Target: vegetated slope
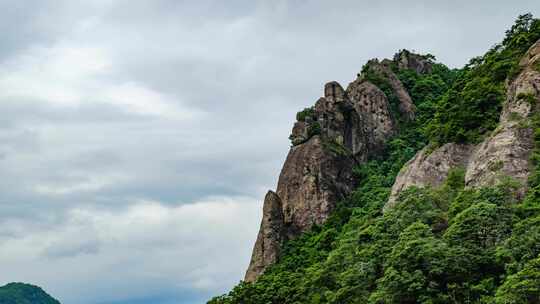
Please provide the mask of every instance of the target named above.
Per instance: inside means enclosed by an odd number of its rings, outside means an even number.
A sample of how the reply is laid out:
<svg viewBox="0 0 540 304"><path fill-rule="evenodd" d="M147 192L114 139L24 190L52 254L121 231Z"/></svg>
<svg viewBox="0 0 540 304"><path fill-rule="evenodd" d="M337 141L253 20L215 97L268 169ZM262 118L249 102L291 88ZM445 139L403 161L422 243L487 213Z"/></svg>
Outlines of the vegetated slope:
<svg viewBox="0 0 540 304"><path fill-rule="evenodd" d="M10 283L0 288L0 304L60 304L60 302L53 298L44 291L39 287L33 285L21 283Z"/></svg>
<svg viewBox="0 0 540 304"><path fill-rule="evenodd" d="M399 132L387 144L384 155L361 165L354 170L359 185L354 192L339 203L324 224L313 227L299 237L284 243L278 261L252 283L241 282L229 294L214 298L209 303L506 303L540 303L540 118L536 108L523 127L534 129L534 149L531 156L528 190L523 200L513 195L516 185L511 179L491 187L465 188L464 169L457 167L450 171L445 182L438 188L410 188L400 194L394 207L382 214L382 207L387 202L395 177L404 164L428 143L435 148L449 142L479 143L496 128L505 97L505 82L514 79L520 72L519 61L531 46L540 39L540 21L528 14L519 17L502 42L491 49L483 56L472 59L462 70L451 70L437 63L431 73L420 74L405 70L396 73L413 100L417 110L414 121L399 121ZM367 71L366 75L392 100L395 96L387 83ZM540 101L530 96L521 96L531 101L533 109L539 106ZM534 66L540 72L540 60Z"/></svg>

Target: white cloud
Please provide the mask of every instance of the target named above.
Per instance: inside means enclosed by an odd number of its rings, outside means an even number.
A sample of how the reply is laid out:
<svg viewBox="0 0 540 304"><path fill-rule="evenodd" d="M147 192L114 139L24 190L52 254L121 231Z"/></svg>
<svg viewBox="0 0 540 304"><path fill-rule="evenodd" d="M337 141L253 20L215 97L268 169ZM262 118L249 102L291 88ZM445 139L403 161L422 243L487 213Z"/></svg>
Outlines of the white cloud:
<svg viewBox="0 0 540 304"><path fill-rule="evenodd" d="M208 296L217 290L223 291L240 277L248 261L251 245L254 240L259 220L260 204L249 198L238 197L230 198L213 198L187 205L170 206L151 201L140 201L124 209L115 211L91 207L70 209L67 213L63 222L46 228L23 221L13 221L9 223L14 229L25 233L0 237L0 264L4 265L0 277L0 282L18 280L39 283L66 303L90 303L128 299L141 296L162 284L176 287L180 290L196 290ZM129 285L148 285L148 290L124 289ZM80 282L93 282L83 286ZM107 292L102 291L105 286L109 288Z"/></svg>
<svg viewBox="0 0 540 304"><path fill-rule="evenodd" d="M123 110L141 115L151 115L174 119L189 120L201 115L200 111L181 106L181 101L146 87L142 84L131 81L125 81L121 82L111 81L110 77L114 70L114 65L107 50L101 47L79 46L75 41L64 41L49 47L33 46L0 66L0 99L13 99L32 100L37 103L47 103L58 106L78 107L82 104L109 104L119 107Z"/></svg>
<svg viewBox="0 0 540 304"><path fill-rule="evenodd" d="M316 102L326 81L337 80L346 85L369 58L389 56L402 47L430 52L456 67L472 56L479 55L500 38L515 16L524 11L540 12L540 1L524 0L521 7L507 1L475 2L461 0L454 2L343 1L338 4L327 1L185 1L167 0L145 1L109 0L75 1L42 1L0 1L0 30L4 37L0 46L0 271L0 280L36 282L68 303L109 303L119 299L160 296L182 303L198 303L231 287L243 275L259 223L260 206L265 190L273 188L290 143L287 139L296 111Z"/></svg>
<svg viewBox="0 0 540 304"><path fill-rule="evenodd" d="M179 109L175 106L175 101L170 97L168 97L161 93L154 91L132 82L129 82L114 86L105 87L102 92L97 93L96 97L106 102L124 106L137 114L146 115L155 115L159 116L185 120L195 118L192 116L201 115L201 113L193 110Z"/></svg>
<svg viewBox="0 0 540 304"><path fill-rule="evenodd" d="M104 189L105 187L117 185L117 184L129 181L129 176L123 175L118 173L106 175L104 174L92 174L88 172L82 172L78 174L69 174L61 181L39 183L35 185L34 190L37 194L56 196L68 195L76 193L95 192Z"/></svg>
<svg viewBox="0 0 540 304"><path fill-rule="evenodd" d="M93 77L107 72L111 65L104 50L98 48L84 47L75 47L67 45L58 45L53 47L45 47L35 46L20 54L8 62L3 64L1 68L0 85L0 93L3 98L15 98L32 99L65 105L77 105L86 97L84 93L86 82Z"/></svg>

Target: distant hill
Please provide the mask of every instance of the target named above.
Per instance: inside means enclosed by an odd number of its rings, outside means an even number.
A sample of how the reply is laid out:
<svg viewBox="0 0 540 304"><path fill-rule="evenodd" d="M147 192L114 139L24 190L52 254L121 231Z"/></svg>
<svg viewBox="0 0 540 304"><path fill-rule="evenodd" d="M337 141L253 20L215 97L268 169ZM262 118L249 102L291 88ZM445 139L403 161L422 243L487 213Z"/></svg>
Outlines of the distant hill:
<svg viewBox="0 0 540 304"><path fill-rule="evenodd" d="M0 288L0 304L60 304L60 302L49 295L43 290L40 287L28 284L22 283L10 283Z"/></svg>

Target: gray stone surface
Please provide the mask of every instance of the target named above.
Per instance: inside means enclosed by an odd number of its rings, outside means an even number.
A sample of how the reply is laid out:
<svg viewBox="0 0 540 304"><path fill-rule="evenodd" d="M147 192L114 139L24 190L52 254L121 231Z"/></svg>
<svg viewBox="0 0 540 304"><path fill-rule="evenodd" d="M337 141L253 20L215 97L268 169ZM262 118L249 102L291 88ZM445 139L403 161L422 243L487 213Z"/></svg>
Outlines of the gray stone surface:
<svg viewBox="0 0 540 304"><path fill-rule="evenodd" d="M501 181L501 178L510 177L520 185L516 197L521 198L525 193L530 170L529 157L534 146L533 139L533 131L530 125L530 117L533 109L533 105L538 106L540 99L540 74L533 66L535 61L540 58L540 41L531 47L520 63L522 70L520 74L507 85L507 97L501 114L500 123L496 130L483 142L477 148L471 158L470 164L467 169L466 178L466 185L471 187L494 185Z"/></svg>
<svg viewBox="0 0 540 304"><path fill-rule="evenodd" d="M428 147L425 148L418 152L415 157L406 163L399 173L393 186L389 200L384 207L384 211L395 206L397 198L400 192L411 186L416 186L420 187L427 186L436 187L441 185L446 179L450 170L453 168L461 167L465 168L467 165L474 146L468 145L461 145L452 143L448 143L430 152Z"/></svg>
<svg viewBox="0 0 540 304"><path fill-rule="evenodd" d="M399 109L403 117L409 120L414 119L415 115L416 108L410 96L404 86L395 74L390 67L391 61L387 60L387 59L380 62L376 59L373 59L368 62L369 69L380 77L386 80L391 87L394 93L399 101Z"/></svg>
<svg viewBox="0 0 540 304"><path fill-rule="evenodd" d="M252 282L265 270L267 266L277 261L281 243L284 237L284 220L281 201L278 195L272 191L268 191L265 198L263 206L263 217L257 239L253 249L251 261L244 279L247 282Z"/></svg>
<svg viewBox="0 0 540 304"><path fill-rule="evenodd" d="M412 69L418 73L423 74L431 73L433 68L433 64L431 60L422 55L415 54L407 50L403 50L394 55L394 61L397 65L398 69Z"/></svg>

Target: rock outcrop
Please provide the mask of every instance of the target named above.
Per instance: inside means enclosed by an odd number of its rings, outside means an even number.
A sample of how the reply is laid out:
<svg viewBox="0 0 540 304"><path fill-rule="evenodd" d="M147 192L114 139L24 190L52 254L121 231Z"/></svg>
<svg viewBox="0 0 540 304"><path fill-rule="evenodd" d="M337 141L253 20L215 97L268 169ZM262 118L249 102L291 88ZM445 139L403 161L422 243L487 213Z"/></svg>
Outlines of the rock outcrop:
<svg viewBox="0 0 540 304"><path fill-rule="evenodd" d="M320 135L316 135L303 144L292 147L287 157L280 175L277 188L277 194L282 201L285 235L289 238L293 238L302 232L308 229L314 224L320 225L325 221L337 202L345 197L353 188L352 168L354 164L354 158L346 153L330 151L325 146L324 139Z"/></svg>
<svg viewBox="0 0 540 304"><path fill-rule="evenodd" d="M427 186L436 187L441 185L446 179L450 170L457 167L466 167L468 163L473 147L470 145L463 145L452 143L448 143L431 152L429 146L418 152L415 157L406 163L398 175L392 188L389 200L384 207L384 211L395 206L397 197L400 192L411 186L416 186L420 187Z"/></svg>
<svg viewBox="0 0 540 304"><path fill-rule="evenodd" d="M381 153L387 140L397 132L398 119L413 119L415 108L409 95L389 65L374 60L368 63L379 76L389 83L394 95L398 97L400 113L392 113L388 96L364 75L358 75L357 79L350 83L346 90L336 81L327 83L324 88L324 96L318 99L314 106L306 109L298 114L290 136L292 145L280 174L276 192L267 194L264 204L262 222L250 263L244 281L253 282L268 266L276 261L283 241L293 239L313 226L324 223L339 201L347 196L354 189L354 183L352 170L355 165L366 161L371 157Z"/></svg>
<svg viewBox="0 0 540 304"><path fill-rule="evenodd" d="M540 40L528 51L520 63L522 71L507 87L507 98L502 111L499 125L492 135L479 145L472 157L466 175L466 186L480 186L496 184L503 176L508 176L519 183L518 198L520 198L525 194L527 181L530 171L529 156L534 146L533 139L533 131L530 125L530 116L540 102L540 72L535 69L534 65L540 58Z"/></svg>
<svg viewBox="0 0 540 304"><path fill-rule="evenodd" d="M366 68L369 72L373 73L379 78L388 83L388 84L392 89L399 101L399 110L401 114L408 120L414 119L415 115L416 108L409 94L402 83L391 69L392 61L386 59L380 62L376 59L372 59L367 63Z"/></svg>
<svg viewBox="0 0 540 304"><path fill-rule="evenodd" d="M410 69L415 71L420 74L431 73L433 69L433 63L429 55L421 55L413 53L407 50L403 50L394 55L394 61L397 65L398 69Z"/></svg>
<svg viewBox="0 0 540 304"><path fill-rule="evenodd" d="M359 116L362 121L362 130L357 130L357 132L351 132L350 138L351 142L351 151L359 157L362 151L374 153L380 150L384 145L387 138L395 134L396 130L396 124L392 117L386 95L376 86L368 81L357 79L349 85L346 92L351 101L355 111ZM368 156L369 153L363 153L362 156ZM365 157L360 160L365 160Z"/></svg>
<svg viewBox="0 0 540 304"><path fill-rule="evenodd" d="M426 149L419 152L400 172L392 189L391 195L383 210L387 210L395 205L396 198L400 192L410 186L436 186L440 185L452 167L462 166L466 169L465 180L466 187L493 186L508 178L518 183L516 198L522 198L526 191L527 181L530 171L529 157L534 145L530 117L533 111L538 111L537 107L540 103L540 73L535 66L540 60L540 40L529 49L529 50L520 62L521 71L516 78L508 81L507 86L507 96L500 117L499 126L481 143L474 147L464 146L450 143L438 148L426 157Z"/></svg>

